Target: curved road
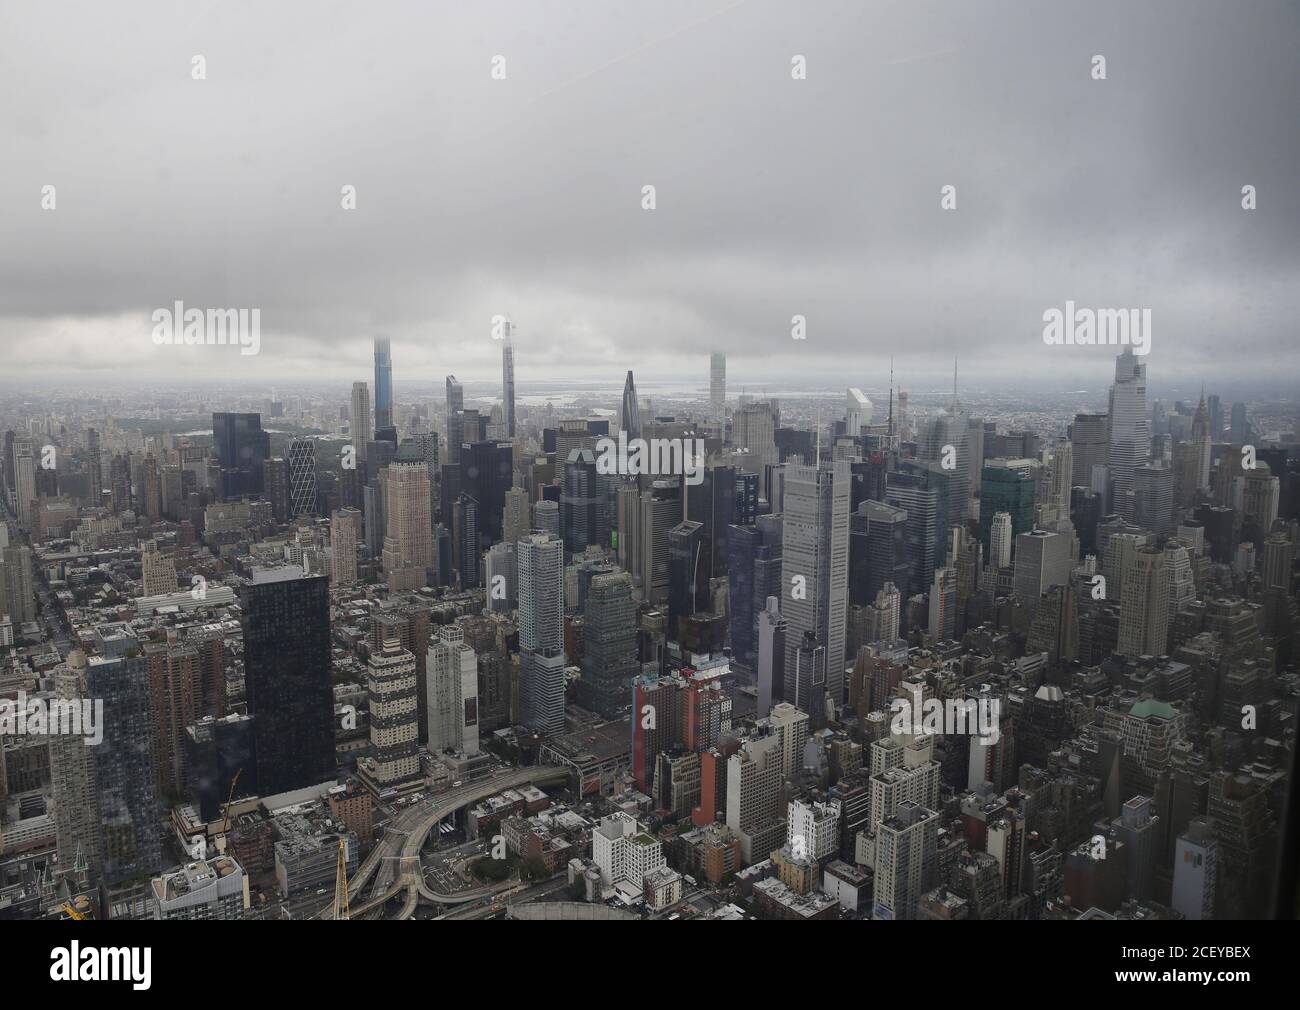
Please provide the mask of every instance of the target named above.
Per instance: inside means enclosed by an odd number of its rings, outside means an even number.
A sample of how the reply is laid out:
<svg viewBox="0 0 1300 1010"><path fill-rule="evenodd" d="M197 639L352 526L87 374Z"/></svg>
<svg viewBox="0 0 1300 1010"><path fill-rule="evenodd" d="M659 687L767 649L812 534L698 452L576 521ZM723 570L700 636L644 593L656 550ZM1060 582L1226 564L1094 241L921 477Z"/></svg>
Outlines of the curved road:
<svg viewBox="0 0 1300 1010"><path fill-rule="evenodd" d="M352 908L352 916L358 917L382 905L402 891L408 893L398 918L411 918L420 897L442 904L459 904L483 898L496 890L482 888L453 895L440 895L427 888L420 865L419 855L429 834L440 821L462 809L503 791L523 785L555 782L568 778L568 771L561 767L540 765L516 770L439 794L430 801L408 809L386 828L384 837L358 869L349 884L349 902L357 902L366 884L374 879L370 897Z"/></svg>

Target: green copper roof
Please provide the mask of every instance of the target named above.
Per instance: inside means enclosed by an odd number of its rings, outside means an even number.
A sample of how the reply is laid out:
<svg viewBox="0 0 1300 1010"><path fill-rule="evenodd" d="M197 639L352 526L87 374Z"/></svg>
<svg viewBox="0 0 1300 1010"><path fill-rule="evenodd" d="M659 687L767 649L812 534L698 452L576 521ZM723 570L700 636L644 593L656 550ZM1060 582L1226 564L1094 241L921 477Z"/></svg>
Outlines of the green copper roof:
<svg viewBox="0 0 1300 1010"><path fill-rule="evenodd" d="M1130 715L1140 718L1155 717L1165 719L1173 719L1175 715L1175 710L1170 704L1152 699L1145 699L1134 704L1130 711Z"/></svg>

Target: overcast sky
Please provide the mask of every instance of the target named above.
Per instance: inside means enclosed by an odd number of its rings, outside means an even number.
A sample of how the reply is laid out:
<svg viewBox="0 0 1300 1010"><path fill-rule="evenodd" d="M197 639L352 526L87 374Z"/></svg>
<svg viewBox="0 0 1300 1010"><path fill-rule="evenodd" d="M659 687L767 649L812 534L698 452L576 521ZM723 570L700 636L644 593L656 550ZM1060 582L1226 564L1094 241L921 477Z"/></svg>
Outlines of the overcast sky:
<svg viewBox="0 0 1300 1010"><path fill-rule="evenodd" d="M390 336L397 380L500 375L490 317L507 313L516 323L519 378L707 376L709 349L727 352L732 389L743 381L879 385L892 352L905 382L950 373L954 352L971 378L1004 374L1078 386L1110 377L1114 350L1044 345L1042 312L1065 304L1153 310L1151 380L1297 375L1300 284L1300 5L1290 2L809 2L710 0L473 3L57 2L0 4L0 372L9 377L175 376L370 378L372 336ZM261 308L262 351L254 358L220 347L155 347L149 314L178 300L193 308ZM940 210L941 186L956 186L956 210ZM789 335L794 314L808 318L805 342ZM1256 186L1258 210L1243 211L1241 188ZM356 186L356 210L341 209L342 186ZM656 186L657 209L642 210L642 186ZM56 186L57 210L40 207L45 185ZM791 79L794 55L805 56L807 80ZM1092 79L1094 54L1106 57L1106 80ZM192 79L193 56L206 58L206 80ZM493 57L505 57L505 80L492 79Z"/></svg>

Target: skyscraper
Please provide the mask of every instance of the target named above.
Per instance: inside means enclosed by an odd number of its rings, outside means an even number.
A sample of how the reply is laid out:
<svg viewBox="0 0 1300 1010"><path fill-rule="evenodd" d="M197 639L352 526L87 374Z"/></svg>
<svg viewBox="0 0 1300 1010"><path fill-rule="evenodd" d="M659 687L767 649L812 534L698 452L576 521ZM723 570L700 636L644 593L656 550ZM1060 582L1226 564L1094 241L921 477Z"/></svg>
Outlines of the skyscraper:
<svg viewBox="0 0 1300 1010"><path fill-rule="evenodd" d="M95 766L104 881L116 884L157 873L162 867L163 855L154 756L154 724L151 715L148 666L133 635L124 624L113 648L89 659L85 677L87 698L103 699L103 740L96 749Z"/></svg>
<svg viewBox="0 0 1300 1010"><path fill-rule="evenodd" d="M374 341L374 360L375 390L374 407L376 432L393 426L392 399L392 375L390 341L385 337L377 337Z"/></svg>
<svg viewBox="0 0 1300 1010"><path fill-rule="evenodd" d="M1117 652L1122 655L1135 658L1145 655L1158 656L1166 652L1168 629L1168 578L1165 569L1165 554L1162 550L1145 546L1137 548L1130 554L1124 571L1121 592L1120 625Z"/></svg>
<svg viewBox="0 0 1300 1010"><path fill-rule="evenodd" d="M465 641L462 629L453 623L440 629L437 639L430 642L427 661L428 733L428 747L431 753L437 754L447 750L461 752L469 756L479 753L478 710L478 665L476 653Z"/></svg>
<svg viewBox="0 0 1300 1010"><path fill-rule="evenodd" d="M1146 367L1129 347L1116 358L1115 380L1111 388L1109 402L1110 429L1107 462L1110 472L1113 490L1113 511L1130 520L1135 517L1136 470L1149 460L1151 435L1146 393Z"/></svg>
<svg viewBox="0 0 1300 1010"><path fill-rule="evenodd" d="M369 389L364 381L356 381L352 385L350 416L350 436L356 452L356 459L364 463L367 456L367 444L372 438L373 430L371 426Z"/></svg>
<svg viewBox="0 0 1300 1010"><path fill-rule="evenodd" d="M463 422L457 423L458 418L464 408L464 399L463 388L453 375L448 375L445 380L446 390L446 421L447 447L444 463L455 464L459 462L460 446L464 439ZM470 441L478 441L476 434Z"/></svg>
<svg viewBox="0 0 1300 1010"><path fill-rule="evenodd" d="M66 875L80 860L89 881L100 880L102 865L102 842L96 769L98 748L87 745L82 737L70 734L52 734L49 740L50 786L53 802L53 814L60 867ZM64 663L54 669L55 693L60 700L76 703L90 698L87 685L87 657L81 649L73 649Z"/></svg>
<svg viewBox="0 0 1300 1010"><path fill-rule="evenodd" d="M849 600L853 605L867 605L874 601L884 584L893 583L905 597L909 583L909 565L906 527L908 515L904 509L872 500L864 500L850 518L850 555Z"/></svg>
<svg viewBox="0 0 1300 1010"><path fill-rule="evenodd" d="M608 508L599 486L595 455L589 448L573 448L564 463L561 503L561 521L566 552L579 553L592 544L609 545L609 525Z"/></svg>
<svg viewBox="0 0 1300 1010"><path fill-rule="evenodd" d="M631 679L638 673L636 607L632 593L632 580L627 572L611 572L592 577L587 599L584 626L584 651L579 693L583 706L611 719L619 716L629 703Z"/></svg>
<svg viewBox="0 0 1300 1010"><path fill-rule="evenodd" d="M432 545L432 527L427 467L422 463L391 463L387 471L387 530L383 550L383 566L390 592L422 588L430 583L435 567Z"/></svg>
<svg viewBox="0 0 1300 1010"><path fill-rule="evenodd" d="M372 652L367 663L367 678L371 753L363 766L380 789L401 785L419 778L421 771L418 749L418 729L416 663L414 655L403 647L391 629L386 628L381 648Z"/></svg>
<svg viewBox="0 0 1300 1010"><path fill-rule="evenodd" d="M1073 486L1090 486L1093 467L1107 464L1109 449L1109 415L1102 413L1077 413L1069 430L1070 443L1072 448L1071 469L1071 481Z"/></svg>
<svg viewBox="0 0 1300 1010"><path fill-rule="evenodd" d="M1063 585L1069 580L1070 572L1069 539L1061 534L1045 530L1034 530L1017 535L1015 544L1014 590L1031 610L1036 608L1041 597L1052 586Z"/></svg>
<svg viewBox="0 0 1300 1010"><path fill-rule="evenodd" d="M338 586L351 585L357 581L357 546L361 531L362 514L359 509L347 507L333 512L330 527L331 568L331 584Z"/></svg>
<svg viewBox="0 0 1300 1010"><path fill-rule="evenodd" d="M503 382L503 404L507 438L513 439L517 434L516 425L514 354L512 324L506 321L502 352Z"/></svg>
<svg viewBox="0 0 1300 1010"><path fill-rule="evenodd" d="M253 717L257 778L262 795L271 796L335 779L334 730L328 580L324 577L305 577L295 565L279 568L257 569L239 591L243 631L245 678L248 713Z"/></svg>
<svg viewBox="0 0 1300 1010"><path fill-rule="evenodd" d="M757 618L757 649L756 672L757 701L756 716L762 718L768 716L774 703L784 700L786 623L780 612L777 596L768 596Z"/></svg>
<svg viewBox="0 0 1300 1010"><path fill-rule="evenodd" d="M632 370L628 370L625 381L621 407L621 430L626 431L629 439L640 437L641 429L640 412Z"/></svg>
<svg viewBox="0 0 1300 1010"><path fill-rule="evenodd" d="M826 690L834 705L842 702L845 659L845 639L848 597L850 472L847 462L838 461L818 467L793 466L786 482L783 533L783 578L781 610L789 625L786 643L786 677L796 664L796 654L805 633L811 631L826 650Z"/></svg>
<svg viewBox="0 0 1300 1010"><path fill-rule="evenodd" d="M24 529L30 529L32 520L32 503L37 497L33 441L29 438L19 438L14 441L14 459L16 514L19 526Z"/></svg>
<svg viewBox="0 0 1300 1010"><path fill-rule="evenodd" d="M1012 545L1012 522L1010 513L1003 511L993 513L990 525L990 535L989 566L994 569L1006 568L1011 565Z"/></svg>
<svg viewBox="0 0 1300 1010"><path fill-rule="evenodd" d="M710 358L710 397L711 417L716 422L722 422L725 417L726 373L726 359L723 353L713 352Z"/></svg>
<svg viewBox="0 0 1300 1010"><path fill-rule="evenodd" d="M296 518L303 515L315 515L317 511L317 487L315 463L315 442L311 439L295 437L288 442L289 495L289 508L290 518Z"/></svg>
<svg viewBox="0 0 1300 1010"><path fill-rule="evenodd" d="M956 572L954 568L936 568L929 594L929 635L936 641L948 641L954 637L956 623Z"/></svg>
<svg viewBox="0 0 1300 1010"><path fill-rule="evenodd" d="M213 414L214 441L221 472L222 485L221 492L225 500L237 500L243 496L260 495L263 491L263 461L269 457L269 435L261 429L261 414L218 412Z"/></svg>
<svg viewBox="0 0 1300 1010"><path fill-rule="evenodd" d="M876 857L876 877L874 891L873 919L894 920L915 919L918 898L933 886L937 871L937 834L939 815L909 800L901 801L894 815L881 822L877 830Z"/></svg>
<svg viewBox="0 0 1300 1010"><path fill-rule="evenodd" d="M521 691L525 725L550 734L562 732L564 727L564 668L566 664L564 649L564 573L563 542L547 534L535 533L522 538L517 545L519 592L518 630L519 636Z"/></svg>

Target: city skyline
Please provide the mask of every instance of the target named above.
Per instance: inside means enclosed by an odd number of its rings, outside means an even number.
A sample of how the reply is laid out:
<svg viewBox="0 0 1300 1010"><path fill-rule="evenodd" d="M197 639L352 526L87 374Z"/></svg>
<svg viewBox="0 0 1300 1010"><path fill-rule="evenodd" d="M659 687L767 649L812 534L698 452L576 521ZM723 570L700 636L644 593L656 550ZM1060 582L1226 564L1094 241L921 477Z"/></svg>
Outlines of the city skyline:
<svg viewBox="0 0 1300 1010"><path fill-rule="evenodd" d="M22 934L51 978L193 992L195 944L156 924L190 921L831 921L864 924L885 965L917 953L902 920L953 923L943 965L990 966L1023 981L1262 981L1286 937L1252 947L1245 922L1300 916L1300 255L1298 7L1276 0L1234 8L1213 0L868 2L497 0L487 7L399 0L369 8L230 0L112 10L80 0L53 0L0 16L0 137L0 464L0 921L105 921L104 947ZM407 949L346 926L358 971L268 960L287 983L359 974L375 995L402 973ZM1033 923L1116 921L1105 937L1053 943ZM976 922L1020 923L1011 945ZM115 940L116 921L154 922Z"/></svg>

